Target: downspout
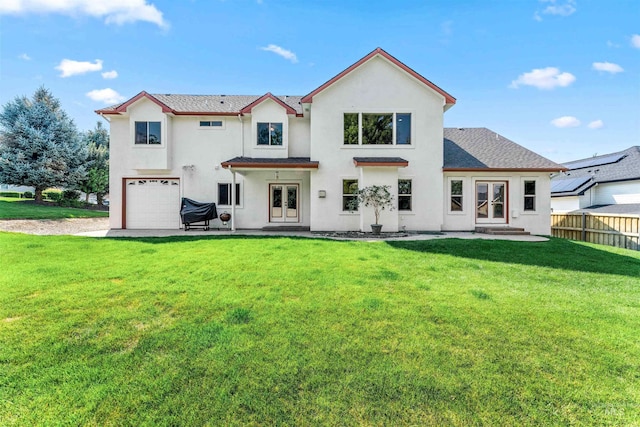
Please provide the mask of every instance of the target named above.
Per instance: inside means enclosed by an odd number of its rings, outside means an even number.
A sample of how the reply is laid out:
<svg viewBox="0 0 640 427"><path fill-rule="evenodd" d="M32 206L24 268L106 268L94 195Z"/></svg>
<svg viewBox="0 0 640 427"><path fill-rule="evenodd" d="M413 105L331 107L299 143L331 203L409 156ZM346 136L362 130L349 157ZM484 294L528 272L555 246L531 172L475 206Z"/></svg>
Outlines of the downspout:
<svg viewBox="0 0 640 427"><path fill-rule="evenodd" d="M109 123L110 123L110 119L109 119L106 117L105 117L103 113L98 114L100 115L100 117Z"/></svg>
<svg viewBox="0 0 640 427"><path fill-rule="evenodd" d="M241 151L241 157L244 157L244 128L242 119L242 115L240 112L238 115L238 118L240 122L240 131Z"/></svg>
<svg viewBox="0 0 640 427"><path fill-rule="evenodd" d="M236 197L237 199L236 190L236 172L231 168L233 167L229 166L229 170L230 170L232 174L231 197L231 211L232 209L231 218L231 231L236 231L235 224L236 213L235 209L236 205Z"/></svg>

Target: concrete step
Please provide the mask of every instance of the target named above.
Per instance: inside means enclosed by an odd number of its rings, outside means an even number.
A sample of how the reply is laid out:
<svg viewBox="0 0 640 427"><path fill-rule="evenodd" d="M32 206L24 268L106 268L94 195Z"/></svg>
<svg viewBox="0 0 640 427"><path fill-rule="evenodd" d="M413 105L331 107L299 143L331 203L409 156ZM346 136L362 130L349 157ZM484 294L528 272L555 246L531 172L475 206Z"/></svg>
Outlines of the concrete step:
<svg viewBox="0 0 640 427"><path fill-rule="evenodd" d="M530 235L530 233L523 228L511 227L484 227L476 227L475 231L478 233L493 235Z"/></svg>
<svg viewBox="0 0 640 427"><path fill-rule="evenodd" d="M287 225L276 225L272 226L266 226L262 228L262 231L266 231L277 232L277 231L298 232L310 231L310 227L301 226Z"/></svg>

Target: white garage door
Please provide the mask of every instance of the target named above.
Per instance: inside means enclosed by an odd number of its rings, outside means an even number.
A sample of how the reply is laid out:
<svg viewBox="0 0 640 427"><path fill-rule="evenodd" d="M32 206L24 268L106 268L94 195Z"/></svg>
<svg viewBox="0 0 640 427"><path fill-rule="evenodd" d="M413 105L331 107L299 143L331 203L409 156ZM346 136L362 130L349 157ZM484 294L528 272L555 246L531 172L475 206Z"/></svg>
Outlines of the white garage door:
<svg viewBox="0 0 640 427"><path fill-rule="evenodd" d="M128 179L126 183L126 228L131 229L180 229L180 202L179 179Z"/></svg>

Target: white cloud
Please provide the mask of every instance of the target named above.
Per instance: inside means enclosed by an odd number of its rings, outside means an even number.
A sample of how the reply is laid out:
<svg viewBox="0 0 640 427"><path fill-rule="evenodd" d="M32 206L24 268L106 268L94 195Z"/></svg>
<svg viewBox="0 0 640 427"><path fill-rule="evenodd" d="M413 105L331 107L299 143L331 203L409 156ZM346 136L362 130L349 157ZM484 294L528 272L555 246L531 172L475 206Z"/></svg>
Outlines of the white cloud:
<svg viewBox="0 0 640 427"><path fill-rule="evenodd" d="M640 50L640 36L639 34L635 34L631 36L631 45L636 48L639 48Z"/></svg>
<svg viewBox="0 0 640 427"><path fill-rule="evenodd" d="M18 58L26 61L30 61L32 58L28 55L25 53L23 53L19 55Z"/></svg>
<svg viewBox="0 0 640 427"><path fill-rule="evenodd" d="M564 16L568 16L576 12L576 4L575 0L567 0L563 2L555 0L540 0L544 3L550 3L547 7L542 10L542 14L546 14Z"/></svg>
<svg viewBox="0 0 640 427"><path fill-rule="evenodd" d="M512 81L510 88L517 88L521 85L533 86L539 89L552 89L558 87L564 87L568 86L576 80L575 76L570 73L566 72L561 73L559 69L554 67L549 67L541 69L534 69L530 72L520 75L517 80Z"/></svg>
<svg viewBox="0 0 640 427"><path fill-rule="evenodd" d="M607 46L611 48L620 48L620 45L615 43L611 41L607 41Z"/></svg>
<svg viewBox="0 0 640 427"><path fill-rule="evenodd" d="M552 120L550 123L559 128L563 128L576 127L580 126L581 122L576 117L570 116L564 116Z"/></svg>
<svg viewBox="0 0 640 427"><path fill-rule="evenodd" d="M608 72L613 74L623 72L624 70L622 67L617 64L606 62L594 62L592 65L593 69L599 71Z"/></svg>
<svg viewBox="0 0 640 427"><path fill-rule="evenodd" d="M296 54L290 51L279 46L273 44L269 44L268 46L259 48L262 50L272 52L292 62L293 63L297 63L298 61Z"/></svg>
<svg viewBox="0 0 640 427"><path fill-rule="evenodd" d="M73 16L86 15L97 18L104 18L105 23L121 25L138 21L143 21L155 24L162 28L168 28L168 24L163 17L163 13L152 4L147 4L147 0L3 0L0 4L0 14L25 14L36 13L40 14L55 13Z"/></svg>
<svg viewBox="0 0 640 427"><path fill-rule="evenodd" d="M99 89L93 90L87 93L86 92L86 96L95 101L101 102L107 104L116 104L120 102L124 101L124 97L114 90L110 88L106 88L104 89Z"/></svg>
<svg viewBox="0 0 640 427"><path fill-rule="evenodd" d="M118 74L116 70L111 70L113 71L109 71L101 73L101 74L104 79L114 79L118 77Z"/></svg>
<svg viewBox="0 0 640 427"><path fill-rule="evenodd" d="M604 122L601 120L596 120L591 122L586 126L590 129L599 129L603 127L604 127Z"/></svg>
<svg viewBox="0 0 640 427"><path fill-rule="evenodd" d="M103 61L98 59L93 63L86 61L78 61L67 59L63 59L58 66L54 68L61 71L60 77L66 78L75 75L86 74L84 73L99 71L102 69L102 65Z"/></svg>

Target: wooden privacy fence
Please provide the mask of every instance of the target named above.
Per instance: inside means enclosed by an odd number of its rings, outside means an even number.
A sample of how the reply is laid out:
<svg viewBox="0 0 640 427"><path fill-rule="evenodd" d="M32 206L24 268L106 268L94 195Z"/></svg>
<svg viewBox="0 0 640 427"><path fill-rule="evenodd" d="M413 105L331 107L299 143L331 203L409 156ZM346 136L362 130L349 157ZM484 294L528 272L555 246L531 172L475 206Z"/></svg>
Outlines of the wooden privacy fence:
<svg viewBox="0 0 640 427"><path fill-rule="evenodd" d="M551 213L551 224L552 236L557 237L588 242L636 250L640 250L640 215L599 214L589 213Z"/></svg>

